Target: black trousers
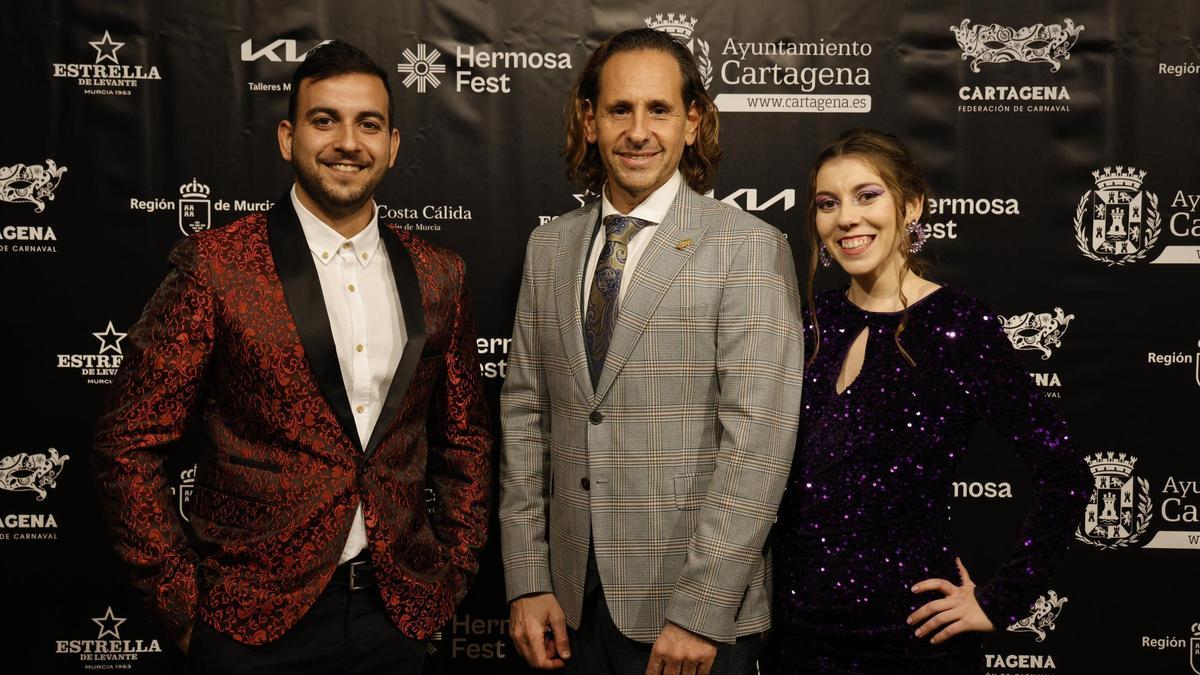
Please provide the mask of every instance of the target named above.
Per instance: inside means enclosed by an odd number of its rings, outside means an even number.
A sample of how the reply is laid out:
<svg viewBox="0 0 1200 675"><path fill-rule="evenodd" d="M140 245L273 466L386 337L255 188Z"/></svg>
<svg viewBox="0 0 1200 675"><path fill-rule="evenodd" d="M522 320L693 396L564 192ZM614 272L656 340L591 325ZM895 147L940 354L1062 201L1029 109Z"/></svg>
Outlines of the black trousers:
<svg viewBox="0 0 1200 675"><path fill-rule="evenodd" d="M187 658L186 672L190 675L358 675L377 674L421 675L427 643L406 637L389 622L376 586L352 591L347 584L334 581L328 586L310 609L291 630L278 639L260 646L245 645L227 636L198 620L194 627Z"/></svg>
<svg viewBox="0 0 1200 675"><path fill-rule="evenodd" d="M632 640L621 633L613 621L593 561L589 560L588 571L585 583L586 592L579 630L567 629L572 655L562 672L574 675L644 675L653 645ZM710 675L756 675L758 659L764 646L763 635L757 634L738 639L734 644L720 644Z"/></svg>

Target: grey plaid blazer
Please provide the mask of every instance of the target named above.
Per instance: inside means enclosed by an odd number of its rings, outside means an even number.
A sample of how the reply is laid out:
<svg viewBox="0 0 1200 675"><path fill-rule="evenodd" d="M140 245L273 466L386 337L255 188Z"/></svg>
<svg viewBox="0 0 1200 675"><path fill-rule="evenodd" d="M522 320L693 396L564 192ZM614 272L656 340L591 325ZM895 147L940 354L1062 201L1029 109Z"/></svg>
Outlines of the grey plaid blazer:
<svg viewBox="0 0 1200 675"><path fill-rule="evenodd" d="M507 597L554 591L572 628L579 626L590 536L608 605L617 627L631 639L652 643L667 621L723 643L770 627L770 565L765 543L783 493L794 449L800 407L803 349L796 278L789 245L778 230L737 209L697 194L684 184L629 279L602 375L593 391L582 331L581 302L584 265L600 210L599 200L536 228L528 243L501 405L503 433L500 516Z"/></svg>

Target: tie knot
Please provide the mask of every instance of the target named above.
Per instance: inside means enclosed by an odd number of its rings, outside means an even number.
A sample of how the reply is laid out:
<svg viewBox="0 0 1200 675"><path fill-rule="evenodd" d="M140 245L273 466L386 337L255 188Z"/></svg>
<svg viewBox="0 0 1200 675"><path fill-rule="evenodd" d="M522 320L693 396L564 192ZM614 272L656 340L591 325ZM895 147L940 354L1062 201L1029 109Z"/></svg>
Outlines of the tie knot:
<svg viewBox="0 0 1200 675"><path fill-rule="evenodd" d="M617 241L627 245L632 235L642 228L650 224L647 220L616 214L604 217L603 222L606 233L606 239L610 241Z"/></svg>

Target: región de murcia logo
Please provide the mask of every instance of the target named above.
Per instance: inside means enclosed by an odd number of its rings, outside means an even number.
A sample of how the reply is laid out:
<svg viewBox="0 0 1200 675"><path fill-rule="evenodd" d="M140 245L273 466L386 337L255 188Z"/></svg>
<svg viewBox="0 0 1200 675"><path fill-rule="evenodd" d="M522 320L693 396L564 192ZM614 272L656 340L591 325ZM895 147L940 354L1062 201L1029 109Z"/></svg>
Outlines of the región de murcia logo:
<svg viewBox="0 0 1200 675"><path fill-rule="evenodd" d="M1108 452L1085 456L1094 480L1094 488L1086 508L1084 522L1078 526L1075 535L1079 541L1104 549L1123 548L1135 543L1145 534L1151 520L1152 502L1149 483L1146 479L1133 477L1133 471L1137 460L1135 456L1119 453Z"/></svg>
<svg viewBox="0 0 1200 675"><path fill-rule="evenodd" d="M1064 315L1062 308L1056 307L1053 315L1045 312L1038 314L1027 312L1020 315L998 316L1004 330L1013 347L1018 350L1036 350L1042 353L1042 361L1051 357L1051 347L1061 347L1061 339L1074 315Z"/></svg>
<svg viewBox="0 0 1200 675"><path fill-rule="evenodd" d="M1008 632L1030 632L1036 634L1036 642L1043 642L1049 631L1053 631L1056 627L1056 622L1068 598L1064 596L1060 598L1055 590L1049 590L1047 595L1039 596L1031 607L1031 615L1007 627Z"/></svg>
<svg viewBox="0 0 1200 675"><path fill-rule="evenodd" d="M1156 194L1142 188L1147 172L1132 167L1118 166L1092 171L1096 189L1085 192L1080 198L1074 220L1076 240L1079 250L1088 258L1114 267L1143 259L1154 246L1160 234L1160 219Z"/></svg>
<svg viewBox="0 0 1200 675"><path fill-rule="evenodd" d="M665 17L661 14L644 18L645 25L649 28L667 33L686 46L694 54L705 88L710 87L712 80L713 66L710 54L710 48L707 42L693 36L698 19L682 14L668 13Z"/></svg>
<svg viewBox="0 0 1200 675"><path fill-rule="evenodd" d="M45 208L45 201L54 201L54 190L58 187L63 173L67 171L66 167L58 167L54 160L47 158L45 167L21 163L11 166L0 166L0 201L11 203L33 203L35 213L42 213Z"/></svg>
<svg viewBox="0 0 1200 675"><path fill-rule="evenodd" d="M1061 67L1061 60L1070 59L1070 52L1084 26L1076 26L1068 17L1063 23L1046 25L1041 23L1021 28L1013 28L996 24L970 26L970 19L963 19L959 26L951 28L962 51L962 60L971 59L970 67L973 72L980 73L980 63L1003 63L1013 61L1029 63L1049 63L1051 72L1057 72Z"/></svg>
<svg viewBox="0 0 1200 675"><path fill-rule="evenodd" d="M60 455L55 448L49 448L46 453L23 453L13 456L0 458L0 490L15 492L35 492L37 501L43 501L48 493L48 489L57 487L56 478L62 470L64 463L69 459L69 455Z"/></svg>
<svg viewBox="0 0 1200 675"><path fill-rule="evenodd" d="M182 233L187 236L210 229L212 205L210 197L210 188L194 179L190 182L180 186L180 198L178 202L179 226Z"/></svg>

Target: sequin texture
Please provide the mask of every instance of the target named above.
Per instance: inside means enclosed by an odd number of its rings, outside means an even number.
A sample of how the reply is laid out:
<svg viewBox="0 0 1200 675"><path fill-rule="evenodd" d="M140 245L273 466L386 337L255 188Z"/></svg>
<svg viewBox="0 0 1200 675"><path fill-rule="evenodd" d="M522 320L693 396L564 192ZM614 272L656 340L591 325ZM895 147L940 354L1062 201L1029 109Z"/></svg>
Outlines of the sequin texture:
<svg viewBox="0 0 1200 675"><path fill-rule="evenodd" d="M910 587L934 576L959 583L949 516L953 474L977 421L989 424L1008 441L1030 473L1033 497L1018 540L993 543L1012 550L995 575L975 591L985 612L1000 631L1021 616L1045 588L1056 560L1065 552L1090 488L1089 472L1067 436L1065 425L1020 365L994 314L970 296L947 286L913 304L900 341L917 364L911 367L898 350L894 338L902 314L867 312L850 303L843 288L818 295L815 306L820 328L820 350L806 373L800 441L775 533L776 615L770 673L982 673L982 642L979 633L959 635L939 646L915 635L904 619L918 607L943 596L939 593L912 594ZM841 395L834 387L848 348L863 330L869 331L862 370ZM812 326L807 326L806 345L814 345Z"/></svg>

